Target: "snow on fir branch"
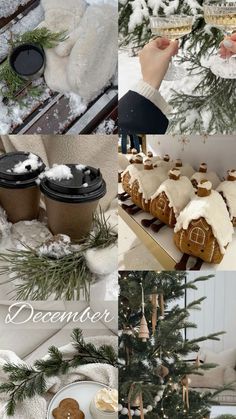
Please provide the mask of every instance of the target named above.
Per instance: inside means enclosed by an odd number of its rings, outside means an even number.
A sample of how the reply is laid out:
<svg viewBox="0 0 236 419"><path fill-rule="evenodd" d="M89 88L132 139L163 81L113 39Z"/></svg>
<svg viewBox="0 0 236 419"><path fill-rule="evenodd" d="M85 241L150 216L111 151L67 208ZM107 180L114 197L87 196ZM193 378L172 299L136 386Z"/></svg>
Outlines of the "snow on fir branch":
<svg viewBox="0 0 236 419"><path fill-rule="evenodd" d="M178 81L162 83L161 93L173 108L173 112L169 117L170 121L168 133L179 135L184 134L231 134L236 132L236 94L235 79L226 79L216 76L207 65L209 58L218 53L219 46L224 37L223 31L206 23L203 14L203 0L131 0L125 1L121 0L119 8L120 46L129 48L135 55L153 36L150 29L150 16L168 16L172 14L188 14L195 16L192 32L181 40L178 57L175 58L176 64L185 67L187 76Z"/></svg>
<svg viewBox="0 0 236 419"><path fill-rule="evenodd" d="M46 383L48 378L57 375L65 375L72 369L86 364L99 363L108 364L117 367L117 355L112 347L108 345L104 345L97 347L91 343L87 343L84 341L82 331L79 329L74 329L72 335L72 343L77 353L69 359L64 359L63 354L59 349L54 346L50 347L48 351L48 355L45 359L36 361L32 367L23 364L19 365L8 363L3 366L3 371L8 375L8 381L0 385L0 393L7 393L9 398L6 408L7 415L13 416L16 408L17 404L27 399L32 398L37 395L44 395L47 391Z"/></svg>
<svg viewBox="0 0 236 419"><path fill-rule="evenodd" d="M119 359L121 364L119 377L120 387L120 401L122 408L119 415L119 419L127 419L127 400L130 400L131 410L137 408L133 407L142 394L145 415L149 419L173 418L178 419L201 419L209 414L211 407L215 402L214 398L225 389L231 388L230 384L214 392L199 393L189 387L188 393L189 399L189 406L183 398L183 387L190 374L203 375L203 371L216 367L216 364L204 363L197 362L197 355L200 343L209 340L218 341L224 332L214 332L206 336L188 339L186 333L188 329L196 328L196 324L189 320L190 310L199 308L206 297L202 297L190 302L186 305L178 304L178 299L184 299L187 290L197 290L199 283L207 281L214 277L213 275L203 276L190 280L186 272L158 272L140 271L136 272L120 272L119 332ZM140 322L143 315L142 302L141 283L144 291L144 312L148 327L150 337L146 342L139 338ZM157 313L153 302L162 293L164 301L164 316L160 304L157 305ZM153 315L156 320L155 330L153 330Z"/></svg>
<svg viewBox="0 0 236 419"><path fill-rule="evenodd" d="M79 242L75 249L71 245L71 252L67 252L64 256L57 258L42 254L37 249L33 249L24 244L25 250L11 250L5 253L0 253L0 259L1 263L0 272L0 276L10 274L10 279L3 283L18 280L13 291L13 298L20 300L45 300L54 294L54 299L79 300L82 292L88 301L90 297L90 287L94 279L92 274L87 266L85 255L86 251L91 248L102 249L116 244L118 236L114 228L109 223L109 216L108 219L100 209L99 213L94 215L93 227L90 233L82 243Z"/></svg>

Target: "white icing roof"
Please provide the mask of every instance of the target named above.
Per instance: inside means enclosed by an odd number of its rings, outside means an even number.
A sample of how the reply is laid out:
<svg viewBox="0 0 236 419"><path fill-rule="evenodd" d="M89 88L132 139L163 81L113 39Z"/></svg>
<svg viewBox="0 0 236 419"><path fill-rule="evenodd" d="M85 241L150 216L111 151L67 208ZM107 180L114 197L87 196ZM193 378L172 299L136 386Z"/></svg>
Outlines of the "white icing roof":
<svg viewBox="0 0 236 419"><path fill-rule="evenodd" d="M201 197L195 196L179 215L174 231L177 232L182 229L187 230L189 225L192 220L196 220L203 217L206 221L211 227L214 235L220 247L221 254L225 254L225 247L228 243L232 241L232 238L234 231L224 200L218 192L213 190L209 196L205 197Z"/></svg>
<svg viewBox="0 0 236 419"><path fill-rule="evenodd" d="M156 191L159 187L163 181L167 180L167 173L165 169L161 167L160 168L156 168L152 170L144 170L138 173L137 179L139 183L139 192L143 194L143 199L144 199L146 203Z"/></svg>
<svg viewBox="0 0 236 419"><path fill-rule="evenodd" d="M218 186L217 190L218 192L222 192L224 197L226 200L229 210L231 220L234 218L232 217L236 217L236 181L224 181Z"/></svg>
<svg viewBox="0 0 236 419"><path fill-rule="evenodd" d="M185 176L181 176L179 180L175 180L169 179L163 182L156 192L152 197L152 199L156 198L160 193L165 192L169 201L170 208L174 207L173 208L176 218L180 212L188 203L194 195L194 189L192 185L190 180Z"/></svg>
<svg viewBox="0 0 236 419"><path fill-rule="evenodd" d="M182 176L187 176L185 177L191 178L191 177L195 172L195 171L191 165L189 164L185 164L181 167L179 167L180 171Z"/></svg>
<svg viewBox="0 0 236 419"><path fill-rule="evenodd" d="M213 189L216 189L219 184L220 184L220 180L216 173L214 172L210 172L204 173L200 172L196 172L191 178L191 180L195 179L199 184L200 182L200 181L204 179L208 180L212 183Z"/></svg>
<svg viewBox="0 0 236 419"><path fill-rule="evenodd" d="M130 175L130 179L129 184L132 184L137 177L138 172L144 169L144 168L143 164L138 164L132 163L134 164L130 164L123 172L121 176L123 180L123 178L126 173L129 173Z"/></svg>

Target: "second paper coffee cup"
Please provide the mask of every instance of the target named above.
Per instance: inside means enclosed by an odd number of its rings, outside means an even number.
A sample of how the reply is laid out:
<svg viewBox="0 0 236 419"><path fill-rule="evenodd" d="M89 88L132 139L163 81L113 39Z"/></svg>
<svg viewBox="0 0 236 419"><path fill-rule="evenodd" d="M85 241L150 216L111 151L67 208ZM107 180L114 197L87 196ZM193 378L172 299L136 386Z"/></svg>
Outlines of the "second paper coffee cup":
<svg viewBox="0 0 236 419"><path fill-rule="evenodd" d="M12 153L7 153L0 156L0 203L6 212L8 220L14 223L24 220L30 220L37 219L39 212L40 190L37 181L39 175L45 168L43 161L36 155L32 153L22 152L14 152Z"/></svg>
<svg viewBox="0 0 236 419"><path fill-rule="evenodd" d="M46 171L40 185L42 193L44 194L48 219L48 225L53 234L66 234L73 240L77 240L85 238L91 230L94 215L100 199L106 194L106 184L99 169L88 166L70 164L68 165L56 166ZM63 176L63 168L67 175Z"/></svg>

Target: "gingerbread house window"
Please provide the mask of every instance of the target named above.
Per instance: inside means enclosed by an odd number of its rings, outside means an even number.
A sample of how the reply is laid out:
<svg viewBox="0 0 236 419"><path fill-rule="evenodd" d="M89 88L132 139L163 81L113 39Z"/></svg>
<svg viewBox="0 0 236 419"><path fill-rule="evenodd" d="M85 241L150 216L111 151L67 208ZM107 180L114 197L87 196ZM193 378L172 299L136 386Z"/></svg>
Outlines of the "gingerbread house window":
<svg viewBox="0 0 236 419"><path fill-rule="evenodd" d="M205 239L206 237L205 233L203 229L199 227L194 227L196 228L193 228L190 235L190 239L191 241L200 245L203 245L205 243Z"/></svg>
<svg viewBox="0 0 236 419"><path fill-rule="evenodd" d="M160 198L158 201L158 208L161 210L165 210L166 202L164 198Z"/></svg>

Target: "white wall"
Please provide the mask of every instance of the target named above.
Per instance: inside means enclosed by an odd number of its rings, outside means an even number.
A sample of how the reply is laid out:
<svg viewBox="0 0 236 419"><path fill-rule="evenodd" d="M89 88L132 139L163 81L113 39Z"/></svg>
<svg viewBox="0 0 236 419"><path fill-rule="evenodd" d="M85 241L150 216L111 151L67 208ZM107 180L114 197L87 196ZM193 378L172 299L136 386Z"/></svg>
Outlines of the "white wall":
<svg viewBox="0 0 236 419"><path fill-rule="evenodd" d="M236 136L224 136L220 135L208 136L187 136L183 135L174 137L169 135L160 136L148 135L147 138L147 149L153 151L154 154L162 156L167 153L170 155L171 159L181 158L183 162L188 162L197 170L201 162L207 162L209 170L215 170L222 179L225 175L227 170L230 169L236 168L235 148Z"/></svg>
<svg viewBox="0 0 236 419"><path fill-rule="evenodd" d="M187 332L187 336L189 339L209 334L213 332L218 332L223 330L227 332L226 334L222 336L220 342L214 341L207 341L201 345L211 349L217 352L234 347L236 348L236 306L235 302L236 298L236 272L231 272L217 272L214 277L205 282L199 282L197 291L190 290L187 294L187 302L197 299L203 296L207 296L207 299L203 302L201 311L197 310L191 310L190 320L197 324L198 328ZM206 275L212 272L189 272L188 277L189 280L196 278L203 274Z"/></svg>

